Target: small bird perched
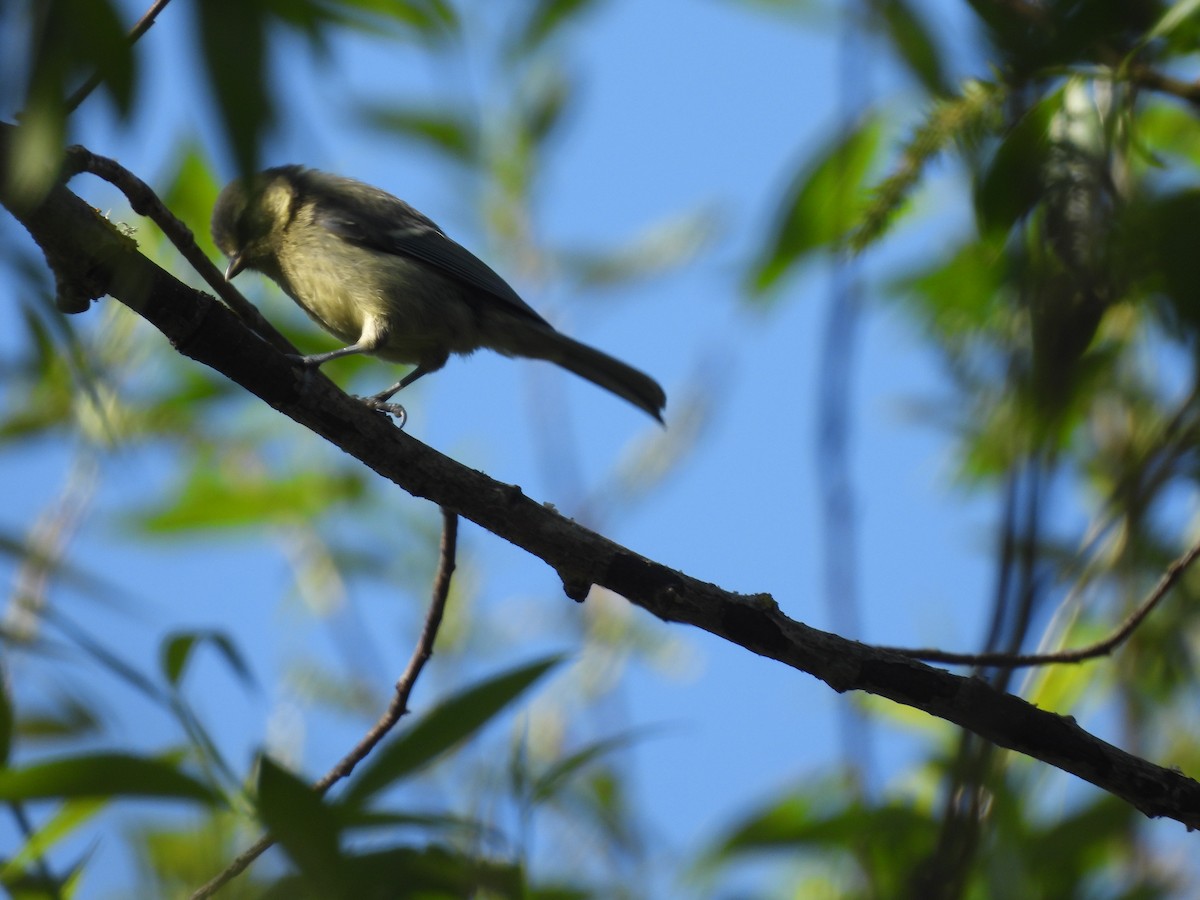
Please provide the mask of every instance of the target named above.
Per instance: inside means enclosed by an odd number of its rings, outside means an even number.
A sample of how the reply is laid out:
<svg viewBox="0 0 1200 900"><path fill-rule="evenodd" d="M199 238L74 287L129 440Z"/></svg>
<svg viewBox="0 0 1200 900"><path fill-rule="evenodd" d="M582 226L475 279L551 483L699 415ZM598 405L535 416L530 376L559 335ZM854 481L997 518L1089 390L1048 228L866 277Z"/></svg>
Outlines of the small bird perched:
<svg viewBox="0 0 1200 900"><path fill-rule="evenodd" d="M336 350L297 358L303 365L316 366L345 355L364 353L416 367L393 386L367 400L379 408L397 391L444 365L451 353L468 354L484 346L505 355L549 360L631 402L661 422L666 399L663 389L652 378L616 359L561 334L531 308L499 275L404 201L362 182L293 165L268 169L247 181L235 181L224 187L214 207L211 228L215 243L228 257L227 280L246 268L258 270L276 282L316 323L348 345Z"/></svg>

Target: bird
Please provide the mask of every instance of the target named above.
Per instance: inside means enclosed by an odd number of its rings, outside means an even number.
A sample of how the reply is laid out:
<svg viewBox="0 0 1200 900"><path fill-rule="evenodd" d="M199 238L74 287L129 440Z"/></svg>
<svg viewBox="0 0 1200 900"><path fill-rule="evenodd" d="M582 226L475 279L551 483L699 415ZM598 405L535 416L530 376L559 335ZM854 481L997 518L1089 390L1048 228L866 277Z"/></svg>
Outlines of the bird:
<svg viewBox="0 0 1200 900"><path fill-rule="evenodd" d="M321 327L346 345L329 352L293 357L299 364L311 368L351 354L370 354L390 362L416 366L395 384L365 400L371 407L395 409L386 402L404 387L444 366L452 354L467 355L483 347L507 356L548 360L621 397L662 423L667 395L655 379L609 355L562 334L528 305L502 277L409 204L385 191L361 181L297 165L283 165L231 182L221 191L214 206L211 227L214 243L229 258L224 277L230 281L243 270L256 270L274 281Z"/></svg>

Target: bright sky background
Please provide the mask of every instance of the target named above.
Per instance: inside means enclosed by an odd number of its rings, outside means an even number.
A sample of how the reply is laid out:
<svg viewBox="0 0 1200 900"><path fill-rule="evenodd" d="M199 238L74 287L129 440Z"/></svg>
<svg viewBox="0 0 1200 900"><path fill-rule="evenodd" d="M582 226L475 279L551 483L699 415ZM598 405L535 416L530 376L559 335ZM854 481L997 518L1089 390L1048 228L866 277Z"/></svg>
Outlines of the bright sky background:
<svg viewBox="0 0 1200 900"><path fill-rule="evenodd" d="M671 217L705 207L715 211L720 231L705 258L679 272L612 293L576 298L523 283L501 259L489 260L563 330L649 371L668 389L667 429L690 386L714 385L714 415L693 454L640 504L600 524L606 535L651 558L732 590L772 593L787 614L817 627L832 627L821 593L820 522L813 459L819 349L828 296L828 272L818 265L791 280L775 310L747 309L737 287L793 173L837 118L833 23L816 15L796 23L718 0L602 3L570 45L582 96L547 159L535 230L549 245L616 245ZM666 725L640 742L631 757L638 802L655 829L649 842L684 860L738 816L792 783L834 771L840 755L836 712L861 698L841 697L813 679L701 633L662 625L638 610L637 622L677 640L683 677L633 666L596 731ZM862 639L889 644L975 648L988 599L991 507L965 501L951 484L950 451L941 434L911 418L907 405L939 394L940 372L893 309L872 301L857 350L853 462L860 517ZM323 773L363 730L360 723L334 719L306 733L288 718L277 666L305 646L338 660L334 641L288 602L289 569L275 542L239 534L200 555L166 542L145 547L103 531L104 511L153 494L168 470L163 459L128 451L106 461L102 488L74 551L148 602L135 617L75 603L77 613L149 671L163 632L186 627L227 628L245 648L261 648L252 661L263 692L248 697L218 664L204 662L192 673L190 695L223 737L233 763L245 767L263 734L300 737L304 772ZM654 436L655 425L628 405L555 368L482 354L454 361L406 396L412 434L435 447L572 514L570 482L547 476L530 421L539 397L562 398L571 415L564 424L584 494L619 463L631 442ZM267 162L298 162L358 177L406 198L467 246L488 255L461 184L408 143L347 130L346 93L433 103L468 92L486 96L474 73L448 74L401 47L357 38L334 48L334 63L313 73L299 44L281 54L277 77L292 106ZM209 150L217 152L206 101L197 98L184 34L192 25L189 4L176 3L144 40L153 83L131 137L110 126L102 101L88 101L75 138L155 182L166 177L178 138L198 125ZM466 522L461 540L491 601L508 650L479 668L493 672L551 648L573 652L556 623L583 612L563 596L549 568ZM353 583L355 614L334 629L352 644L366 633L377 647L362 664L383 690L401 669L420 592L402 602L383 586ZM58 489L69 453L49 444L6 460L0 472L0 525L7 534L26 526ZM970 225L962 198L936 188L922 196L922 221L937 222L889 244L864 272L872 286ZM870 96L901 110L915 98L905 77L868 42L861 63ZM889 789L911 753L913 730L882 722L872 729L881 765L873 790ZM165 721L121 721L148 751L173 734ZM81 177L74 187L122 221L132 217L105 187ZM944 47L965 42L957 3L937 8ZM393 490L397 519L437 520L434 509ZM417 690L416 709L465 680L444 671ZM295 428L294 460L315 460L336 452ZM14 303L0 304L0 363L12 349ZM126 863L104 844L97 849L114 881L83 894L120 884ZM262 308L279 316L287 299L273 291ZM400 524L378 540L391 547L407 534ZM389 384L395 372L381 364L369 376ZM314 329L309 351L330 346ZM86 330L99 309L74 321Z"/></svg>

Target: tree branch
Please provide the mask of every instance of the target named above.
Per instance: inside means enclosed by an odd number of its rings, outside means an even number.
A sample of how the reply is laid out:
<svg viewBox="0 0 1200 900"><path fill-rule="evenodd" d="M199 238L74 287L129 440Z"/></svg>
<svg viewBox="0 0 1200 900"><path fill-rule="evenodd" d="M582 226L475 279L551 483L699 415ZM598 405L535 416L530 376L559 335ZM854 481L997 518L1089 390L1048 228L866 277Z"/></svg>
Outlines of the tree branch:
<svg viewBox="0 0 1200 900"><path fill-rule="evenodd" d="M394 427L390 420L343 393L321 374L301 370L259 338L214 298L189 288L137 252L135 245L86 204L60 185L36 209L14 208L3 195L0 199L40 244L60 282L97 297L108 292L159 329L179 352L224 374L294 421L333 443L412 495L433 501L537 556L555 569L569 597L582 601L592 584L606 587L663 620L689 624L820 679L838 692L862 690L920 710L974 732L987 740L1065 770L1129 802L1147 816L1173 818L1191 828L1200 828L1200 784L1177 771L1136 758L1079 727L1072 718L1047 712L976 679L957 676L884 649L874 648L815 629L784 616L770 595L738 595L654 562L574 523L510 486L455 462ZM0 164L7 129L0 126Z"/></svg>
<svg viewBox="0 0 1200 900"><path fill-rule="evenodd" d="M284 353L297 353L296 348L263 317L259 310L243 296L202 251L188 227L170 212L150 187L114 160L95 154L80 146L67 147L63 177L69 181L74 175L86 172L111 183L123 193L135 212L153 221L187 261L222 300L256 332ZM66 306L60 303L59 308L68 313L85 312L88 304Z"/></svg>
<svg viewBox="0 0 1200 900"><path fill-rule="evenodd" d="M1200 540L1173 561L1172 561L1148 595L1131 611L1121 623L1106 636L1082 647L1043 653L1020 654L999 652L971 653L955 653L932 648L914 649L891 647L883 648L921 661L960 665L989 666L1001 668L1016 668L1067 663L1076 663L1108 655L1125 642L1179 581L1200 556Z"/></svg>

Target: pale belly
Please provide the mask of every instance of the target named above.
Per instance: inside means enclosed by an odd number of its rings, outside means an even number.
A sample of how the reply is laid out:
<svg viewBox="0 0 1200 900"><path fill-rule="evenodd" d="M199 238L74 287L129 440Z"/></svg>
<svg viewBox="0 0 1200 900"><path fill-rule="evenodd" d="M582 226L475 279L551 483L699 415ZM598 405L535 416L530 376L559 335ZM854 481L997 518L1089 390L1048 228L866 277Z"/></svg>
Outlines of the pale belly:
<svg viewBox="0 0 1200 900"><path fill-rule="evenodd" d="M482 345L479 322L461 287L455 282L414 261L398 256L384 256L350 245L343 245L338 254L306 254L300 265L289 265L290 260L281 260L281 285L318 325L348 345L362 341L372 346L372 353L390 361L412 364L453 353L468 353Z"/></svg>

